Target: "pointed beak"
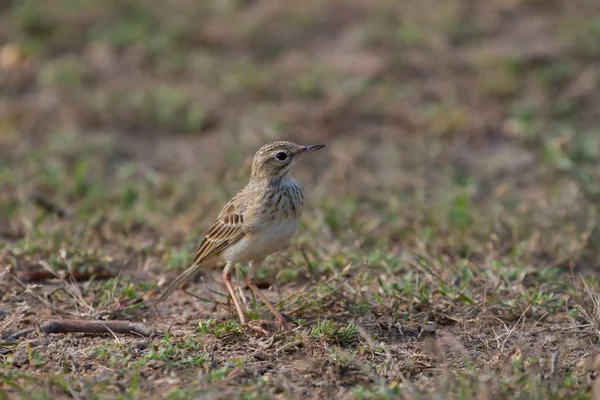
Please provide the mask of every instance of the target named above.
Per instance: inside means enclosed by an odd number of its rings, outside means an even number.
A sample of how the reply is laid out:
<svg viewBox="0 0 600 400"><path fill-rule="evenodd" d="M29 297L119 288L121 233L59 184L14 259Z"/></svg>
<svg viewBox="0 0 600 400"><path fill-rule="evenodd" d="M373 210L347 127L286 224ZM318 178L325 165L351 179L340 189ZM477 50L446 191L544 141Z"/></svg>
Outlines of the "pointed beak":
<svg viewBox="0 0 600 400"><path fill-rule="evenodd" d="M300 154L303 154L317 151L325 147L325 145L321 144L317 144L313 145L305 146L301 149Z"/></svg>

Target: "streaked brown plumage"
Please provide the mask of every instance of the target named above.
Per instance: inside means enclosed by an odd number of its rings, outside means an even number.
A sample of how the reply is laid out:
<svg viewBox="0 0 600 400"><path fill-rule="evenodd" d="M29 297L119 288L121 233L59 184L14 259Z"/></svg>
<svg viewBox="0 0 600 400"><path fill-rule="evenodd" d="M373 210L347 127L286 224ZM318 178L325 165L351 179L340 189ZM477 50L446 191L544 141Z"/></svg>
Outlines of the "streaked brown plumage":
<svg viewBox="0 0 600 400"><path fill-rule="evenodd" d="M302 186L290 176L293 166L303 154L322 149L324 145L303 146L290 142L280 141L265 145L257 152L253 160L251 178L247 186L238 192L223 208L200 244L192 265L172 282L157 301L158 303L164 300L183 283L192 277L201 267L204 262L215 257L223 258L227 263L223 273L224 282L232 298L242 324L249 326L232 286L231 279L231 270L236 262L251 262L251 267L247 277L247 284L256 293L275 316L282 327L289 329L289 325L285 319L257 288L252 277L267 256L275 252L288 243L295 231L302 213L304 198ZM266 334L264 329L257 327L250 328Z"/></svg>

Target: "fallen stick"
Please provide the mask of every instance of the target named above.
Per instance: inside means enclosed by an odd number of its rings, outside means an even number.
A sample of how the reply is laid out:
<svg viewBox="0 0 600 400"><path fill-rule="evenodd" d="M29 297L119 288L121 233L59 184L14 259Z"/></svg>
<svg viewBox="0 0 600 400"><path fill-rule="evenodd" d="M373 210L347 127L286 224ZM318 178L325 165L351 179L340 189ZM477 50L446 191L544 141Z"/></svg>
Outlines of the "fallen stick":
<svg viewBox="0 0 600 400"><path fill-rule="evenodd" d="M144 324L118 320L103 321L93 320L85 320L66 319L62 320L49 320L40 327L40 330L45 333L66 333L73 332L96 333L111 333L134 334L150 337L156 335L156 330Z"/></svg>
<svg viewBox="0 0 600 400"><path fill-rule="evenodd" d="M88 268L84 271L74 271L70 274L73 279L78 282L82 281L86 281L93 277L96 279L101 280L114 278L116 275L112 272L101 266L93 266L95 267ZM20 278L21 281L26 282L39 282L57 279L57 274L54 272L39 268L37 268L24 272Z"/></svg>

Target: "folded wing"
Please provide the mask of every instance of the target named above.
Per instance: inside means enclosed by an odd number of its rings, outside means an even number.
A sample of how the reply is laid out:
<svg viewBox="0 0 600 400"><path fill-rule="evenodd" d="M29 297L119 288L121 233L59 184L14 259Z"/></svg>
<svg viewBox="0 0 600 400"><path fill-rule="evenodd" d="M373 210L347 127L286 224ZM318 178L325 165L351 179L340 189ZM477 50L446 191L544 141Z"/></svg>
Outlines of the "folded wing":
<svg viewBox="0 0 600 400"><path fill-rule="evenodd" d="M200 268L202 262L209 258L217 255L224 249L240 240L245 234L243 227L244 219L241 211L234 205L233 200L225 206L203 239L199 246L194 260L191 266L181 274L170 284L157 301L159 303L165 300L176 289L183 283L192 277Z"/></svg>

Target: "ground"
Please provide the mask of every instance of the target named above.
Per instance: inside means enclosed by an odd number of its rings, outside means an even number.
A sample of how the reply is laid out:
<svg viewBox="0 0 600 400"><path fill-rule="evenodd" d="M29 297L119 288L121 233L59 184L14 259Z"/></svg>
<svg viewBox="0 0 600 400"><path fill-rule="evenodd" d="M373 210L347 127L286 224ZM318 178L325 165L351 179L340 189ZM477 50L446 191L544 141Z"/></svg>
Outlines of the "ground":
<svg viewBox="0 0 600 400"><path fill-rule="evenodd" d="M23 0L2 2L0 14L0 398L306 398L591 399L600 396L596 377L600 347L600 224L600 4L595 0L406 0L312 0L144 1ZM268 259L258 277L260 286L294 322L294 331L263 337L241 328L222 284L219 264L207 266L197 279L154 308L153 299L191 262L198 242L222 206L248 179L252 155L263 143L280 139L328 145L296 166L295 175L307 192L307 207L293 244ZM153 335L41 332L48 318L139 321L157 332ZM253 318L272 318L242 284L247 314ZM236 278L242 283L246 266L241 266Z"/></svg>

